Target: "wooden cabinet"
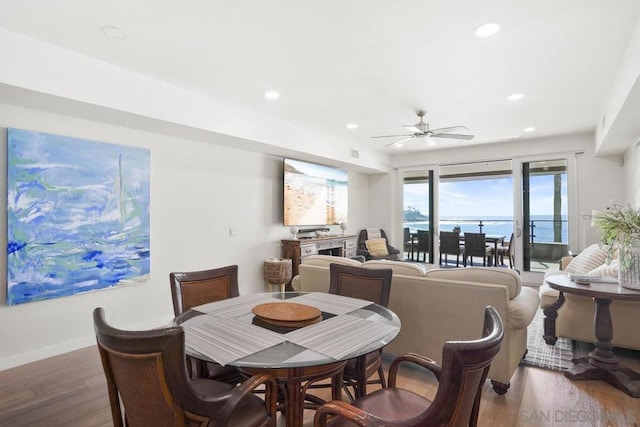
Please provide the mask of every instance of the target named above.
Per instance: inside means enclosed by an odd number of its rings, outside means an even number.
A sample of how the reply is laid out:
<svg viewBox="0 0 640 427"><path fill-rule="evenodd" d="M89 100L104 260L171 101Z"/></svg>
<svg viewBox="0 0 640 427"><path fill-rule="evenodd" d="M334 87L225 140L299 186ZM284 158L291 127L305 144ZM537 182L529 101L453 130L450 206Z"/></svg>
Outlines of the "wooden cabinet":
<svg viewBox="0 0 640 427"><path fill-rule="evenodd" d="M298 274L298 267L302 260L309 255L320 254L344 257L352 257L357 255L357 235L341 235L335 236L293 239L282 239L282 258L291 258L292 262L293 277ZM290 281L286 286L286 291L293 291Z"/></svg>

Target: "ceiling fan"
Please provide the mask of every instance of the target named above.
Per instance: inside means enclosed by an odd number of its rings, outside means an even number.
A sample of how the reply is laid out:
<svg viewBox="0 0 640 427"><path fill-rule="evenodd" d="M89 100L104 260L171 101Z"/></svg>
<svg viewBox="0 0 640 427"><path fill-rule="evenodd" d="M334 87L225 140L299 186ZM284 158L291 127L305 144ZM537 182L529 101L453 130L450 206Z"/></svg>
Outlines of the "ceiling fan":
<svg viewBox="0 0 640 427"><path fill-rule="evenodd" d="M464 131L468 131L468 128L461 126L456 126L433 129L429 129L429 124L423 121L423 117L428 113L423 110L415 111L420 120L416 125L404 125L402 126L413 132L412 134L387 135L381 136L374 136L370 138L379 138L398 137L402 136L408 138L385 145L387 147L400 144L414 138L426 138L428 146L432 146L437 144L432 140L429 138L446 138L462 140L470 140L474 138L474 135L455 133L452 132Z"/></svg>

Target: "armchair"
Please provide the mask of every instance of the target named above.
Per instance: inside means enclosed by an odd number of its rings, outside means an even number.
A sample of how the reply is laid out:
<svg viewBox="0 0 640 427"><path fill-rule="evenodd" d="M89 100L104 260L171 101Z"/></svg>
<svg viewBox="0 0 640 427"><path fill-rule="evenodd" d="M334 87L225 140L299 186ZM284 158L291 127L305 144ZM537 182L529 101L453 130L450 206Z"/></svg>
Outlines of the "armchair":
<svg viewBox="0 0 640 427"><path fill-rule="evenodd" d="M399 256L400 250L390 245L387 238L385 231L381 229L363 229L359 232L357 247L357 255L361 255L365 257L366 260L377 259L399 260Z"/></svg>
<svg viewBox="0 0 640 427"><path fill-rule="evenodd" d="M426 357L411 353L399 357L393 361L389 371L388 386L358 399L351 405L341 401L332 401L321 406L316 412L314 422L315 427L333 426L413 426L477 426L481 393L490 365L500 349L503 337L503 323L496 310L490 306L485 309L484 324L482 338L470 341L451 341L444 344L442 366ZM411 391L397 387L396 382L398 368L401 362L411 362L431 371L440 382L433 402ZM329 415L336 415L329 421Z"/></svg>
<svg viewBox="0 0 640 427"><path fill-rule="evenodd" d="M250 378L237 387L229 384L203 378L189 379L185 365L184 332L180 326L142 331L130 331L117 329L106 322L103 308L95 308L93 315L97 344L107 382L113 425L117 427L130 426L206 425L210 427L233 425L271 427L276 426L276 406L277 384L273 376L259 375ZM260 399L252 392L265 387L265 400Z"/></svg>

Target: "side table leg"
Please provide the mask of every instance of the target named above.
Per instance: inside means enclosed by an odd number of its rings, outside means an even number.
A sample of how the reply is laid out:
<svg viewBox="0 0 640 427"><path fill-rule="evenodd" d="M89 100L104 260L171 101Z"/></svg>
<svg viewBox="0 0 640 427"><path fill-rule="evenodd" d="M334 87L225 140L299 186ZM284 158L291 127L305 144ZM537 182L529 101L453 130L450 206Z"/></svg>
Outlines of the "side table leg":
<svg viewBox="0 0 640 427"><path fill-rule="evenodd" d="M558 309L562 306L565 300L563 292L560 292L556 301L551 305L543 309L544 315L544 333L543 337L546 344L550 345L554 345L557 340L556 331L555 329Z"/></svg>
<svg viewBox="0 0 640 427"><path fill-rule="evenodd" d="M618 358L614 355L612 342L613 330L610 309L611 299L594 298L596 305L596 312L594 321L595 335L595 349L589 353L588 361L582 360L572 368L565 372L565 376L572 380L603 380L633 397L640 397L640 389L630 380L640 378L640 374L621 364Z"/></svg>

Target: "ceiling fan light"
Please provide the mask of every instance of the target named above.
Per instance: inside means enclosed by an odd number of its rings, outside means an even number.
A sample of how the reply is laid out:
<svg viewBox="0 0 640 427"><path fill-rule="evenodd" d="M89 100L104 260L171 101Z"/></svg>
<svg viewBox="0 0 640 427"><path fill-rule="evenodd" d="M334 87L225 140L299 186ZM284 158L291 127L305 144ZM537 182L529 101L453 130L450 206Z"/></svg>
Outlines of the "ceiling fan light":
<svg viewBox="0 0 640 427"><path fill-rule="evenodd" d="M499 32L501 28L500 24L494 23L489 23L483 25L479 27L475 30L475 35L478 37L488 37L493 35Z"/></svg>

